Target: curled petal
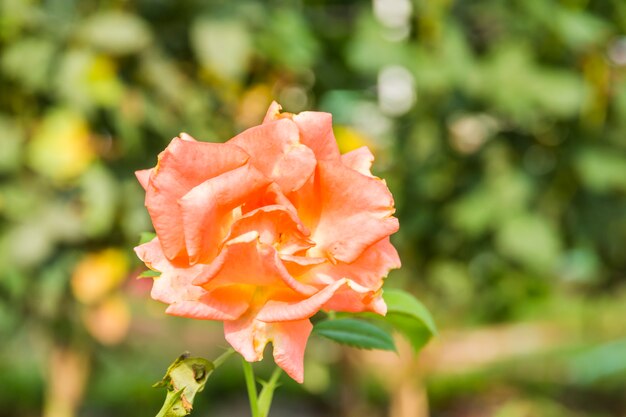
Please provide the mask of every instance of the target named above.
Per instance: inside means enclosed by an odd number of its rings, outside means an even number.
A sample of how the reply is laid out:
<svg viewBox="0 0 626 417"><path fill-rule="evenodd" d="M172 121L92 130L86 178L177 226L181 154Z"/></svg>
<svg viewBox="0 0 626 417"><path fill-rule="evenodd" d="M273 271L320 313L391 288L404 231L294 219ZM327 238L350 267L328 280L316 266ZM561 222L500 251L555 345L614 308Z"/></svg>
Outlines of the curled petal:
<svg viewBox="0 0 626 417"><path fill-rule="evenodd" d="M215 289L209 292L204 294L196 300L184 300L172 304L167 308L166 313L177 316L208 320L235 320L248 310L253 294L253 289L245 286L228 286Z"/></svg>
<svg viewBox="0 0 626 417"><path fill-rule="evenodd" d="M150 177L153 171L153 169L146 169L144 170L139 170L135 172L136 177L144 190L147 190Z"/></svg>
<svg viewBox="0 0 626 417"><path fill-rule="evenodd" d="M206 263L215 257L222 241L228 233L229 228L233 221L232 214L233 209L243 204L248 198L262 192L269 182L261 173L249 164L247 164L207 180L193 188L178 201L182 214L186 247L191 264L202 261Z"/></svg>
<svg viewBox="0 0 626 417"><path fill-rule="evenodd" d="M251 231L256 231L259 235L260 242L276 247L281 254L287 253L292 254L299 251L307 249L315 245L312 241L306 237L310 233L308 231L293 212L279 205L268 205L254 210L246 214L232 225L229 238L236 237Z"/></svg>
<svg viewBox="0 0 626 417"><path fill-rule="evenodd" d="M318 112L302 112L292 117L300 132L300 142L312 149L315 155L318 160L336 159L340 159L340 154L332 127L332 116L330 113Z"/></svg>
<svg viewBox="0 0 626 417"><path fill-rule="evenodd" d="M245 215L260 208L271 206L280 206L285 210L289 212L294 219L298 219L297 222L303 226L303 225L298 216L298 212L293 204L276 183L272 183L266 188L264 193L256 195L250 197L242 207L242 214ZM308 229L303 232L308 236L310 233Z"/></svg>
<svg viewBox="0 0 626 417"><path fill-rule="evenodd" d="M186 256L185 239L181 210L178 204L178 200L193 188L207 180L243 165L249 158L247 154L237 147L227 144L199 142L175 138L165 150L159 156L159 161L150 178L147 190L145 203L164 251L168 259L173 259Z"/></svg>
<svg viewBox="0 0 626 417"><path fill-rule="evenodd" d="M232 138L228 143L239 147L246 151L251 157L251 163L265 175L279 185L284 192L291 192L300 188L313 172L316 163L315 156L309 148L299 142L299 133L295 124L290 119L278 119L278 120L253 127Z"/></svg>
<svg viewBox="0 0 626 417"><path fill-rule="evenodd" d="M138 257L151 269L161 272L170 266L170 264L167 260L160 244L158 237L154 237L151 241L142 244L135 247L134 250Z"/></svg>
<svg viewBox="0 0 626 417"><path fill-rule="evenodd" d="M373 162L374 161L374 157L368 147L364 146L359 148L342 155L341 158L342 161L345 166L349 167L362 174L369 177L373 177L373 176L370 170Z"/></svg>
<svg viewBox="0 0 626 417"><path fill-rule="evenodd" d="M274 246L261 243L258 239L259 235L255 232L250 232L228 242L210 267L206 268L194 282L195 285L199 285L208 290L226 285L242 284L255 286L290 289L301 295L309 295L316 292L316 288L301 283L294 279L288 272L282 263Z"/></svg>
<svg viewBox="0 0 626 417"><path fill-rule="evenodd" d="M202 271L202 266L185 267L172 264L166 257L157 237L151 241L136 247L135 251L139 258L146 263L149 268L161 272L160 276L154 279L151 296L155 300L170 304L185 300L196 300L202 296L206 291L199 287L192 284L194 280Z"/></svg>
<svg viewBox="0 0 626 417"><path fill-rule="evenodd" d="M331 282L343 278L347 278L372 291L377 291L383 286L383 278L386 277L391 269L396 269L401 266L399 257L397 252L391 243L389 237L386 237L369 247L355 260L351 263L339 262L334 263L328 262L318 265L306 271L307 277L303 280L314 284L322 282ZM294 276L299 277L295 273Z"/></svg>
<svg viewBox="0 0 626 417"><path fill-rule="evenodd" d="M266 345L269 341L268 328L268 324L259 321L254 319L253 315L249 313L237 320L224 322L224 328L225 338L234 349L243 356L246 361L251 362L260 361L263 357L263 351Z"/></svg>
<svg viewBox="0 0 626 417"><path fill-rule="evenodd" d="M261 360L263 356L263 350L269 341L273 342L273 352L276 363L291 377L298 382L302 384L304 375L303 367L305 346L312 330L312 326L309 320L302 320L280 323L265 323L257 320L250 314L235 321L225 321L224 326L225 338L247 361L252 362Z"/></svg>
<svg viewBox="0 0 626 417"><path fill-rule="evenodd" d="M328 300L324 305L322 309L349 312L357 312L370 311L384 315L386 311L386 306L381 296L381 291L383 284L383 279L391 269L400 268L400 260L396 251L387 237L366 249L363 254L353 262L349 264L342 262L331 263L327 261L307 264L301 260L295 267L290 259L285 260L287 268L293 276L301 282L316 286L328 285L338 280L347 279L347 284L338 289Z"/></svg>
<svg viewBox="0 0 626 417"><path fill-rule="evenodd" d="M282 106L275 101L272 101L267 111L263 121L264 124L267 123L274 121L280 118L280 113L282 109Z"/></svg>
<svg viewBox="0 0 626 417"><path fill-rule="evenodd" d="M179 136L182 140L186 141L195 142L196 140L196 139L192 137L192 136L188 134L183 132Z"/></svg>
<svg viewBox="0 0 626 417"><path fill-rule="evenodd" d="M233 320L239 317L249 308L253 292L252 288L241 285L221 287L208 292L202 288L193 284L194 279L208 267L204 265L195 265L191 267L176 267L165 257L157 237L151 241L135 248L137 255L151 268L160 272L160 276L155 278L151 294L153 299L170 304L166 311L168 314L199 319L222 320Z"/></svg>
<svg viewBox="0 0 626 417"><path fill-rule="evenodd" d="M197 271L186 269L188 268L174 268L174 269L162 271L161 276L155 278L153 284L151 292L151 297L155 300L170 304L184 300L194 300L199 298L206 292L201 288L191 284L197 275Z"/></svg>
<svg viewBox="0 0 626 417"><path fill-rule="evenodd" d="M328 261L324 258L318 258L306 256L300 256L280 253L280 257L285 263L296 264L303 267L307 267L322 264Z"/></svg>
<svg viewBox="0 0 626 417"><path fill-rule="evenodd" d="M307 228L312 231L316 226L319 221L322 204L321 192L319 180L318 168L304 185L298 190L288 195L289 201L291 201L297 212L298 217Z"/></svg>
<svg viewBox="0 0 626 417"><path fill-rule="evenodd" d="M381 295L381 291L371 291L361 292L357 291L353 288L348 287L344 287L334 294L323 307L324 310L330 310L355 313L360 312L373 312L384 316L387 311L387 307Z"/></svg>
<svg viewBox="0 0 626 417"><path fill-rule="evenodd" d="M257 315L257 319L266 322L277 322L299 320L311 317L320 310L325 303L329 300L337 290L347 283L347 280L339 280L330 285L313 295L305 299L282 301L270 300L261 308Z"/></svg>
<svg viewBox="0 0 626 417"><path fill-rule="evenodd" d="M380 240L398 231L398 221L393 216L393 197L382 180L365 176L335 161L320 161L318 172L320 207L319 220L311 237L318 245L309 251L311 256L326 256L332 261L352 262L362 254L365 249Z"/></svg>
<svg viewBox="0 0 626 417"><path fill-rule="evenodd" d="M320 283L316 276L310 273L310 271L314 270L316 266L330 262L324 258L283 254L281 252L280 257L290 275L294 277L300 282L311 285L319 285Z"/></svg>

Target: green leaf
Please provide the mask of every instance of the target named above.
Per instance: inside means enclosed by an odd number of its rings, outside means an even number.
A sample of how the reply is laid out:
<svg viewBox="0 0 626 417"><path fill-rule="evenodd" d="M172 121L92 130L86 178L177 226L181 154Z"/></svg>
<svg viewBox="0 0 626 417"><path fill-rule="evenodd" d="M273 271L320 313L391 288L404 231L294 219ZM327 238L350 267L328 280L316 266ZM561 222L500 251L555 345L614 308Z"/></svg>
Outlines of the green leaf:
<svg viewBox="0 0 626 417"><path fill-rule="evenodd" d="M407 292L399 289L385 289L383 295L384 300L387 305L387 309L388 314L404 314L422 322L430 331L434 335L438 334L435 323L427 308L418 300L414 296Z"/></svg>
<svg viewBox="0 0 626 417"><path fill-rule="evenodd" d="M581 178L583 184L592 191L600 193L608 193L612 191L620 191L622 192L626 190L626 158L622 153L615 152L611 149L593 148L585 148L576 157L575 161L577 170Z"/></svg>
<svg viewBox="0 0 626 417"><path fill-rule="evenodd" d="M310 22L302 15L287 8L280 8L268 18L274 23L266 28L256 39L258 51L279 66L295 72L299 72L311 68L314 64L320 51L318 40L312 32Z"/></svg>
<svg viewBox="0 0 626 417"><path fill-rule="evenodd" d="M157 415L157 417L164 417L183 416L189 414L182 405L182 396L184 392L184 389L180 389L176 391L168 391L165 402L163 406Z"/></svg>
<svg viewBox="0 0 626 417"><path fill-rule="evenodd" d="M215 367L213 363L203 358L190 358L188 352L180 356L169 366L165 375L162 380L154 384L153 387L164 387L168 390L165 402L156 417L177 417L187 415L191 413L194 398L197 393L202 391L208 378L211 374Z"/></svg>
<svg viewBox="0 0 626 417"><path fill-rule="evenodd" d="M0 113L0 129L3 133L0 137L0 147L3 151L0 154L0 174L18 172L22 162L23 149L25 141L25 135L22 129L14 119L5 115Z"/></svg>
<svg viewBox="0 0 626 417"><path fill-rule="evenodd" d="M569 361L569 372L572 378L578 384L591 384L614 375L623 374L626 369L626 338L612 341L598 345L591 346L576 354Z"/></svg>
<svg viewBox="0 0 626 417"><path fill-rule="evenodd" d="M49 73L54 56L56 46L51 39L23 37L25 38L7 44L0 58L0 67L7 77L17 81L24 87L23 91L28 92L44 90L49 82ZM28 71L23 70L28 67Z"/></svg>
<svg viewBox="0 0 626 417"><path fill-rule="evenodd" d="M430 340L432 338L433 334L423 323L410 316L401 314L389 314L385 317L385 321L393 326L393 328L403 335L410 343L415 353L419 352Z"/></svg>
<svg viewBox="0 0 626 417"><path fill-rule="evenodd" d="M156 236L156 234L152 232L142 232L140 235L140 239L139 243L140 245L152 241Z"/></svg>
<svg viewBox="0 0 626 417"><path fill-rule="evenodd" d="M194 22L191 29L191 42L195 53L202 66L214 72L222 78L233 79L238 79L245 75L251 59L253 51L252 38L246 26L239 20L226 20L222 18L216 18L210 19L203 17ZM228 51L227 55L223 51Z"/></svg>
<svg viewBox="0 0 626 417"><path fill-rule="evenodd" d="M89 237L99 237L111 232L116 215L119 199L118 185L111 171L105 165L97 164L88 169L80 178L82 193L81 199L84 205L83 229Z"/></svg>
<svg viewBox="0 0 626 417"><path fill-rule="evenodd" d="M402 290L396 289L386 289L383 294L388 310L384 320L389 323L398 331L406 337L416 352L417 352L425 346L432 336L437 334L437 329L434 321L431 315L424 305L412 295Z"/></svg>
<svg viewBox="0 0 626 417"><path fill-rule="evenodd" d="M149 25L141 18L137 15L119 11L104 11L95 14L89 17L82 22L79 32L80 38L95 47L109 53L122 55L139 52L148 46L152 40L152 36Z"/></svg>
<svg viewBox="0 0 626 417"><path fill-rule="evenodd" d="M347 319L326 320L319 322L315 325L314 331L318 334L336 342L363 349L378 349L382 350L395 351L396 347L390 334L374 324L361 320L345 318Z"/></svg>
<svg viewBox="0 0 626 417"><path fill-rule="evenodd" d="M146 270L139 274L138 279L141 278L152 278L159 277L161 274L161 272L150 270Z"/></svg>
<svg viewBox="0 0 626 417"><path fill-rule="evenodd" d="M547 274L552 273L561 257L562 245L560 238L560 232L550 219L537 214L524 213L507 220L496 233L496 246L499 252L513 260L519 262L531 271Z"/></svg>
<svg viewBox="0 0 626 417"><path fill-rule="evenodd" d="M561 7L558 11L550 20L550 24L562 39L573 49L583 51L601 44L611 34L611 29L608 22L591 13L580 10L571 10L565 7Z"/></svg>

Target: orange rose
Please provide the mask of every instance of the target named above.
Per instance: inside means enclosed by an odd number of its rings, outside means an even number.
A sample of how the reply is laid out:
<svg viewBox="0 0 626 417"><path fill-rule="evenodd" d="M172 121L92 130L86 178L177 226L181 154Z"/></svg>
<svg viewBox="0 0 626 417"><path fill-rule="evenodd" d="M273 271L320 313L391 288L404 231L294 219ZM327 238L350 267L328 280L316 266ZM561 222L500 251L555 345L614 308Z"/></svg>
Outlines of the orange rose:
<svg viewBox="0 0 626 417"><path fill-rule="evenodd" d="M168 304L166 313L191 318L223 321L226 340L248 361L260 361L265 346L271 340L276 363L298 382L302 382L304 349L312 327L309 318L320 310L353 312L370 311L385 315L386 306L381 296L383 281L389 270L400 266L399 258L388 237L398 229L398 221L393 216L393 199L384 181L369 173L374 157L366 147L341 155L333 135L331 114L315 112L280 113L281 106L273 102L262 124L247 130L225 143L199 142L185 134L175 138L159 156L156 168L137 172L137 177L146 191L145 202L157 234L155 239L134 249L148 267L162 273L154 282L151 297Z"/></svg>

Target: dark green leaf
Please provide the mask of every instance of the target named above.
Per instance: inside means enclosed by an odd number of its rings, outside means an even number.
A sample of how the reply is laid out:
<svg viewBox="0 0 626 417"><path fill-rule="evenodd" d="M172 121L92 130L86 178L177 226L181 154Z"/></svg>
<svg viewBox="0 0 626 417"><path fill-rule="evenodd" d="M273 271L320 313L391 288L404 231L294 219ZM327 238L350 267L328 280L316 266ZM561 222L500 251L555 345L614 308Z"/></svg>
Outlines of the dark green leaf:
<svg viewBox="0 0 626 417"><path fill-rule="evenodd" d="M362 320L352 319L338 319L334 320L327 320L319 322L315 325L314 330L317 334L337 342L351 346L364 349L375 349L395 351L396 347L390 334L376 325Z"/></svg>
<svg viewBox="0 0 626 417"><path fill-rule="evenodd" d="M398 331L406 337L416 352L422 349L428 342L432 336L437 334L436 326L429 312L420 301L407 292L397 289L389 289L384 292L383 296L387 304L388 310L385 320L389 323Z"/></svg>
<svg viewBox="0 0 626 417"><path fill-rule="evenodd" d="M438 334L435 323L427 308L418 300L412 295L400 289L384 289L383 297L387 305L388 310L388 314L404 314L422 322L430 331L434 335Z"/></svg>
<svg viewBox="0 0 626 417"><path fill-rule="evenodd" d="M393 328L403 335L410 343L416 353L418 352L426 345L433 335L427 327L421 322L407 315L391 313L385 317L385 321L393 326Z"/></svg>

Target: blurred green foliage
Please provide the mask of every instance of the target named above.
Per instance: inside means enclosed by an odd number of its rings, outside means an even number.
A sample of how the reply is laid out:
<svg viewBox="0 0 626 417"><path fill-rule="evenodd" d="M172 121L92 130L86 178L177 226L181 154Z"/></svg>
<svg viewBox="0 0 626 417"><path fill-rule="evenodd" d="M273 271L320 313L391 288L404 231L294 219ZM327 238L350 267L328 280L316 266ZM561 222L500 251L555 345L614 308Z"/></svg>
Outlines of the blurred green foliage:
<svg viewBox="0 0 626 417"><path fill-rule="evenodd" d="M378 0L371 2L324 0L297 1L35 0L0 0L0 359L0 410L15 409L19 415L36 415L49 394L50 349L56 346L90 354L92 367L85 408L88 416L102 409L147 416L160 400L143 391L165 363L186 347L167 337L167 358L160 348L141 348L147 343L159 344L183 322L166 319L147 297L145 281L119 280L139 273L130 248L150 226L133 170L153 166L157 153L182 130L204 140L223 141L259 121L272 98L292 112L315 109L333 112L337 138L343 151L368 144L377 156L375 171L386 179L395 196L401 231L394 238L405 267L392 273L387 285L411 287L432 311L442 331L530 320L551 320L568 330L573 320L580 338L556 361L569 378L536 380L541 371L531 367L520 373L514 367L460 380L431 380L432 415L452 415L469 393L491 395L489 379L514 388L489 415L618 416L626 412L623 390L615 390L612 378L625 382L624 325L626 249L626 3L622 0ZM338 399L324 360L307 365L314 380L304 387L312 393L326 392L324 408ZM147 377L126 375L120 365L153 372ZM221 387L237 387L227 374ZM587 398L582 410L571 395ZM90 280L109 283L95 291Z"/></svg>

